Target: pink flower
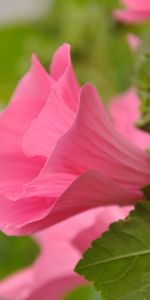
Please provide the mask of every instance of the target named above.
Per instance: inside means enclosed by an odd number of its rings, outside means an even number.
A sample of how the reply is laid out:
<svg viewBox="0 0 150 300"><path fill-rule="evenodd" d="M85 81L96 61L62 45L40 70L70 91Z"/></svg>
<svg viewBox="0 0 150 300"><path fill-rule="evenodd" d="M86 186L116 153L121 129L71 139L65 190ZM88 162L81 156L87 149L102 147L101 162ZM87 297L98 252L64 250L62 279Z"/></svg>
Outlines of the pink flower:
<svg viewBox="0 0 150 300"><path fill-rule="evenodd" d="M131 49L135 52L137 51L140 45L142 45L142 40L136 36L130 33L131 34L127 34L126 38L127 36L127 41Z"/></svg>
<svg viewBox="0 0 150 300"><path fill-rule="evenodd" d="M150 20L150 1L148 0L122 0L122 2L125 6L127 8L123 9L116 9L113 14L116 19L121 22L126 23L132 24L137 23L143 22L149 20Z"/></svg>
<svg viewBox="0 0 150 300"><path fill-rule="evenodd" d="M86 284L85 280L73 272L74 267L81 257L81 253L90 246L92 240L96 238L108 229L109 224L113 222L126 217L130 209L129 207L125 209L117 207L108 207L107 209L103 208L88 211L90 212L83 213L68 220L52 227L40 233L35 237L37 241L41 246L41 253L32 266L8 277L0 282L0 298L7 300L42 300L40 299L49 300L59 300L63 298L63 296L76 287L82 284Z"/></svg>
<svg viewBox="0 0 150 300"><path fill-rule="evenodd" d="M110 105L110 111L113 118L114 123L117 130L131 142L136 143L134 144L144 149L149 148L150 146L150 135L147 133L135 127L134 125L139 118L140 117L139 108L139 104L140 104L138 96L134 88L130 88L128 91L118 96L113 99Z"/></svg>
<svg viewBox="0 0 150 300"><path fill-rule="evenodd" d="M150 158L146 152L127 140L117 132L106 111L94 87L88 83L80 90L73 71L69 51L69 46L65 44L56 51L51 66L51 75L45 72L37 59L33 58L33 64L29 72L20 83L8 107L0 113L0 135L1 139L0 158L0 229L9 234L26 234L40 230L90 208L107 205L129 205L142 198L141 188L150 182Z"/></svg>

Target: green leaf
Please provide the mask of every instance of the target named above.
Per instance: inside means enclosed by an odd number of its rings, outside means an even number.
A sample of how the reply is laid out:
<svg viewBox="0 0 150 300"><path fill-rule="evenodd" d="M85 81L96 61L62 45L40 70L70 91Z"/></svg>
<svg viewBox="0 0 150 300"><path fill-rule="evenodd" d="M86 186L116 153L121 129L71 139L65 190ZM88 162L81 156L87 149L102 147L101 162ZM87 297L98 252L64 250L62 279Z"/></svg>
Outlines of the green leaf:
<svg viewBox="0 0 150 300"><path fill-rule="evenodd" d="M76 289L67 295L63 300L78 300L76 299L81 300L100 300L100 298L97 292L90 286L84 286L80 287Z"/></svg>
<svg viewBox="0 0 150 300"><path fill-rule="evenodd" d="M84 257L78 264L76 268L76 272L85 276L86 279L93 282L95 287L101 294L103 300L150 300L150 234L149 230L150 226L150 202L143 201L138 203L135 209L126 220L117 222L111 225L109 231L105 232L102 237L92 243L92 247L85 252Z"/></svg>
<svg viewBox="0 0 150 300"><path fill-rule="evenodd" d="M7 236L2 233L0 233L0 280L9 275L25 267L30 266L35 259L38 255L40 251L39 247L34 240L30 237L13 237Z"/></svg>
<svg viewBox="0 0 150 300"><path fill-rule="evenodd" d="M144 195L144 197L146 200L150 199L150 185L146 185L145 187L141 189Z"/></svg>

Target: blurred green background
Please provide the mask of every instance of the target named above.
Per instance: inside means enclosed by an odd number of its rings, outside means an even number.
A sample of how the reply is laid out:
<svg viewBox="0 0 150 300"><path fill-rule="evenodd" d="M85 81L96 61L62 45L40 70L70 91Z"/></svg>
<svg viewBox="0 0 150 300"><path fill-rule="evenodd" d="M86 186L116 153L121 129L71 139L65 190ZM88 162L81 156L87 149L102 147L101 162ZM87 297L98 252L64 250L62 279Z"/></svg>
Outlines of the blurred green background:
<svg viewBox="0 0 150 300"><path fill-rule="evenodd" d="M131 32L137 34L142 38L149 36L150 29L148 24L131 27L119 24L112 19L112 10L120 5L119 0L48 0L21 0L0 0L0 101L1 107L5 106L9 99L18 81L27 70L30 64L31 53L35 52L39 57L46 69L48 69L51 57L54 51L61 43L66 42L71 43L72 49L72 55L74 66L81 86L85 81L90 81L94 83L98 89L104 101L109 101L110 97L127 89L131 84L133 80L134 68L134 56L127 43L126 38L126 33ZM7 237L1 233L0 236L0 279L21 268L30 264L35 258L39 252L38 246L28 237L19 237L21 238ZM83 287L67 296L66 300L72 300L76 299L87 300L95 300L100 298L92 288Z"/></svg>
<svg viewBox="0 0 150 300"><path fill-rule="evenodd" d="M91 81L97 86L106 101L109 97L117 92L127 88L131 80L131 53L125 39L125 35L130 29L115 23L111 16L112 9L118 6L118 0L61 0L49 0L49 8L46 0L46 13L41 14L39 18L33 22L31 17L27 22L22 20L19 24L17 22L3 23L0 28L0 98L6 103L10 97L15 85L24 72L29 68L31 53L36 52L40 58L45 67L48 68L51 56L54 51L63 41L71 43L72 47L72 54L74 65L81 85L86 81ZM22 10L23 8L23 3L27 2L22 0ZM32 8L34 13L36 6ZM34 1L38 5L39 1Z"/></svg>

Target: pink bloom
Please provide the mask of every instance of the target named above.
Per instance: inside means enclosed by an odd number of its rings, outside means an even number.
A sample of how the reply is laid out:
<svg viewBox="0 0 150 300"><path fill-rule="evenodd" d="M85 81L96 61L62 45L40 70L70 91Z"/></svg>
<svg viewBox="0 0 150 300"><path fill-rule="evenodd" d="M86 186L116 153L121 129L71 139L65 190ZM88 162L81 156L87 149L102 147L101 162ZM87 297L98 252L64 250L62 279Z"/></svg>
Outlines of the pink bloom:
<svg viewBox="0 0 150 300"><path fill-rule="evenodd" d="M124 136L130 141L134 143L143 149L149 148L150 146L150 135L144 131L140 130L134 126L136 122L139 118L140 117L139 108L139 104L140 104L138 96L134 88L131 88L131 89L119 96L113 99L113 100L110 105L110 111L113 118L116 129Z"/></svg>
<svg viewBox="0 0 150 300"><path fill-rule="evenodd" d="M127 41L131 49L135 51L136 52L141 44L142 44L142 40L136 36L132 34L127 34Z"/></svg>
<svg viewBox="0 0 150 300"><path fill-rule="evenodd" d="M116 9L113 14L116 19L121 22L126 23L132 24L137 23L143 22L149 20L150 20L150 1L148 0L122 0L122 2L125 6L125 9Z"/></svg>
<svg viewBox="0 0 150 300"><path fill-rule="evenodd" d="M85 210L103 205L129 205L142 198L141 188L150 182L150 157L141 149L128 141L118 133L105 110L101 101L94 87L88 83L80 90L74 75L69 52L69 46L65 44L56 51L51 66L51 76L46 72L34 56L31 69L21 82L14 95L9 105L0 115L0 134L1 138L0 159L0 229L9 234L25 234L38 231Z"/></svg>
<svg viewBox="0 0 150 300"><path fill-rule="evenodd" d="M40 299L49 300L59 300L63 298L63 296L76 287L82 284L86 284L86 282L79 276L73 272L74 267L81 257L81 253L90 246L92 240L99 236L108 229L109 224L113 222L126 217L129 211L129 207L125 209L117 207L108 207L107 209L103 208L92 210L88 212L80 214L66 221L52 227L40 233L35 237L37 241L41 246L41 253L32 266L17 273L12 275L0 282L0 298L7 300L42 300Z"/></svg>

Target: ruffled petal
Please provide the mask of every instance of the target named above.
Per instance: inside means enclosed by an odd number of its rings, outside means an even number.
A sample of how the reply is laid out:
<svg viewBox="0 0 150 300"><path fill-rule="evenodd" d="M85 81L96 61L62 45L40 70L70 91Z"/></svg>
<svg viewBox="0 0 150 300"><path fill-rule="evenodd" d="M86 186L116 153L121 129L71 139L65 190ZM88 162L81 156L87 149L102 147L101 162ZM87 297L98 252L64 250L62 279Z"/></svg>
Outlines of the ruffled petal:
<svg viewBox="0 0 150 300"><path fill-rule="evenodd" d="M139 107L139 100L135 90L132 87L130 90L113 99L113 100L110 105L110 112L113 118L114 123L117 130L130 141L134 143L140 147L144 149L150 147L150 135L141 130L137 129L135 125L136 121L140 118Z"/></svg>
<svg viewBox="0 0 150 300"><path fill-rule="evenodd" d="M7 219L5 222L5 215L3 212L3 206L0 210L4 216L2 221L0 217L0 227L5 233L10 234L18 235L19 234L29 234L40 230L55 224L81 212L94 208L102 206L115 205L115 204L124 205L129 205L134 204L137 199L142 198L142 193L132 192L125 189L121 187L112 180L104 175L97 171L90 171L80 176L70 184L70 186L57 198L53 199L48 203L48 196L47 201L49 207L45 213L45 218L41 213L40 217L40 210L38 215L36 211L36 204L38 208L38 199L36 203L36 196L35 199L35 203L32 210L32 198L30 199L31 203L26 202L26 208L20 203L24 204L23 200L19 201L20 207L11 202L11 206L10 210L12 218L15 216L13 220L9 219L9 215L7 213ZM28 204L30 209L31 214L31 218L37 216L38 220L34 222L32 218L32 224L27 218L26 225L22 223L22 218L19 216L24 214L24 210L28 210ZM41 186L41 191L43 188L43 193L47 194L52 192L50 187L47 184L47 189ZM58 184L57 184L55 193L57 193ZM10 225L8 227L4 226L5 223ZM39 189L39 182L37 182L37 188ZM37 194L40 194L40 190L38 190ZM34 187L36 193L36 184ZM61 185L58 189L62 189ZM43 201L39 199L39 203ZM16 215L15 210L18 210ZM62 179L60 182L64 179L62 175ZM54 192L54 186L53 189Z"/></svg>
<svg viewBox="0 0 150 300"><path fill-rule="evenodd" d="M58 174L50 174L34 182L32 182L32 185L28 183L26 186L24 184L24 191L25 192L21 191L18 198L17 198L15 193L16 189L14 191L13 198L12 196L12 190L13 186L11 188L11 198L8 194L8 185L6 188L7 193L0 194L0 229L8 234L14 234L22 227L28 224L30 225L34 222L45 219L50 212L53 208L55 204L57 199L61 194L70 184L73 181L74 177L65 174L58 178ZM18 194L18 188L17 191Z"/></svg>
<svg viewBox="0 0 150 300"><path fill-rule="evenodd" d="M35 264L35 292L32 294L40 300L39 296L44 295L44 299L49 299L48 296L51 295L52 299L57 300L61 299L64 295L72 289L86 282L81 277L72 272L81 255L85 249L90 246L92 240L100 236L103 232L107 230L111 222L117 221L126 217L131 209L132 208L120 208L115 206L111 207L92 210L88 212L80 214L64 222L46 230L36 236L40 235L40 240L43 234L45 243L43 243L43 252ZM32 299L31 295L28 300ZM41 285L41 289L37 288ZM43 285L45 281L47 284ZM49 271L53 269L53 272Z"/></svg>
<svg viewBox="0 0 150 300"><path fill-rule="evenodd" d="M75 76L71 60L70 52L70 48L71 49L69 44L64 44L58 48L54 54L50 68L50 73L51 75L54 79L56 81L60 79L67 70L68 72L70 77L70 81L72 88L75 93L77 93L79 88L78 83Z"/></svg>
<svg viewBox="0 0 150 300"><path fill-rule="evenodd" d="M62 76L61 83L62 86L65 86L66 82L68 86L65 92L62 88L61 95L64 96L64 100L69 107L73 110L76 111L77 107L77 103L76 94L77 96L79 91L79 87L73 68L71 58L71 49L69 44L64 44L58 48L55 53L53 57L52 62L50 67L50 71L53 78L58 81Z"/></svg>
<svg viewBox="0 0 150 300"><path fill-rule="evenodd" d="M29 127L32 120L37 116L44 105L50 93L50 89L53 81L50 77L44 70L40 64L37 58L34 56L32 61L32 65L30 70L21 81L16 90L12 99L10 103L6 109L0 113L0 135L1 139L0 156L0 192L7 197L13 198L18 196L22 191L24 184L37 176L43 165L42 160L36 159L27 159L22 151L21 145L21 141L23 136L25 132Z"/></svg>
<svg viewBox="0 0 150 300"><path fill-rule="evenodd" d="M0 229L4 232L8 234L15 234L15 229L19 228L28 224L44 219L48 214L50 210L50 207L52 207L54 203L53 199L48 199L45 197L40 197L24 198L20 199L17 201L13 201L0 195Z"/></svg>
<svg viewBox="0 0 150 300"><path fill-rule="evenodd" d="M59 140L47 164L47 172L51 172L51 171L74 174L77 176L91 169L96 169L114 180L123 186L132 190L138 190L150 182L150 158L148 154L133 144L129 142L115 130L115 128L104 108L94 87L88 84L83 89L81 93L80 105L76 119L69 131Z"/></svg>
<svg viewBox="0 0 150 300"><path fill-rule="evenodd" d="M51 69L53 77L58 81L53 85L52 89L51 94L46 104L37 118L33 121L29 130L25 135L23 139L22 146L25 154L29 156L40 155L45 157L49 156L53 149L56 143L60 136L64 134L72 124L75 117L75 113L78 105L79 87L77 83L73 72L70 55L70 49L69 45L65 44L58 49L54 56Z"/></svg>
<svg viewBox="0 0 150 300"><path fill-rule="evenodd" d="M124 218L128 215L130 208L120 208L115 206L111 207L92 210L74 217L64 222L37 234L37 237L40 236L40 241L43 235L44 237L43 242L43 249L42 253L35 263L34 268L35 273L33 289L35 289L34 295L39 299L38 296L44 295L44 299L49 299L47 295L51 295L52 299L57 300L61 299L64 295L72 289L86 282L81 277L76 275L73 270L83 251L89 247L91 243L91 241L101 235L107 229L111 222ZM32 296L27 300L32 299Z"/></svg>
<svg viewBox="0 0 150 300"><path fill-rule="evenodd" d="M68 84L68 89L70 86L70 89L66 92L68 93L68 97L66 97L64 92L62 89L62 97L64 94L64 100L69 107L73 110L76 111L77 107L77 100L75 96L76 95L78 95L79 90L79 86L74 72L71 60L71 55L70 53L71 49L69 44L64 44L58 48L55 53L53 57L52 62L50 67L50 71L53 78L57 81L62 77L62 82L64 86L67 80Z"/></svg>
<svg viewBox="0 0 150 300"><path fill-rule="evenodd" d="M52 84L52 80L48 74L44 70L36 58L34 56L32 65L30 70L24 77L21 81L13 96L11 101L7 108L3 110L0 114L0 130L1 142L0 153L8 153L16 151L21 151L21 141L22 137L25 132L29 127L32 120L37 116L44 105L50 93L50 89Z"/></svg>
<svg viewBox="0 0 150 300"><path fill-rule="evenodd" d="M131 208L120 208L116 206L91 210L89 212L83 213L62 223L52 227L36 235L36 240L39 240L41 245L41 252L39 256L35 261L30 269L26 269L11 276L0 283L0 296L8 300L20 299L33 300L33 299L40 300L42 299L47 300L50 298L54 300L59 300L63 297L70 291L79 285L88 283L83 278L73 272L74 267L80 258L83 250L91 244L91 241L101 235L109 227L110 223L126 217Z"/></svg>
<svg viewBox="0 0 150 300"><path fill-rule="evenodd" d="M32 181L40 172L43 166L43 162L37 158L27 158L23 155L19 153L10 154L2 155L0 157L0 193L1 193L6 197L8 197L15 200L15 199L19 197L22 192L23 192L24 186L27 182Z"/></svg>
<svg viewBox="0 0 150 300"><path fill-rule="evenodd" d="M90 85L86 85L81 94L80 104L77 116L72 126L65 135L61 137L49 159L37 177L29 183L24 186L24 192L21 199L15 203L11 203L10 209L11 215L7 214L8 218L5 221L5 214L2 213L1 226L2 230L10 234L21 234L34 232L59 222L76 214L94 207L117 204L122 205L134 204L137 200L142 198L142 194L139 189L149 182L150 174L150 158L143 150L127 142L123 137L118 134L105 111L103 106L98 97L96 90ZM23 213L26 208L27 213ZM24 219L20 218L24 215Z"/></svg>

